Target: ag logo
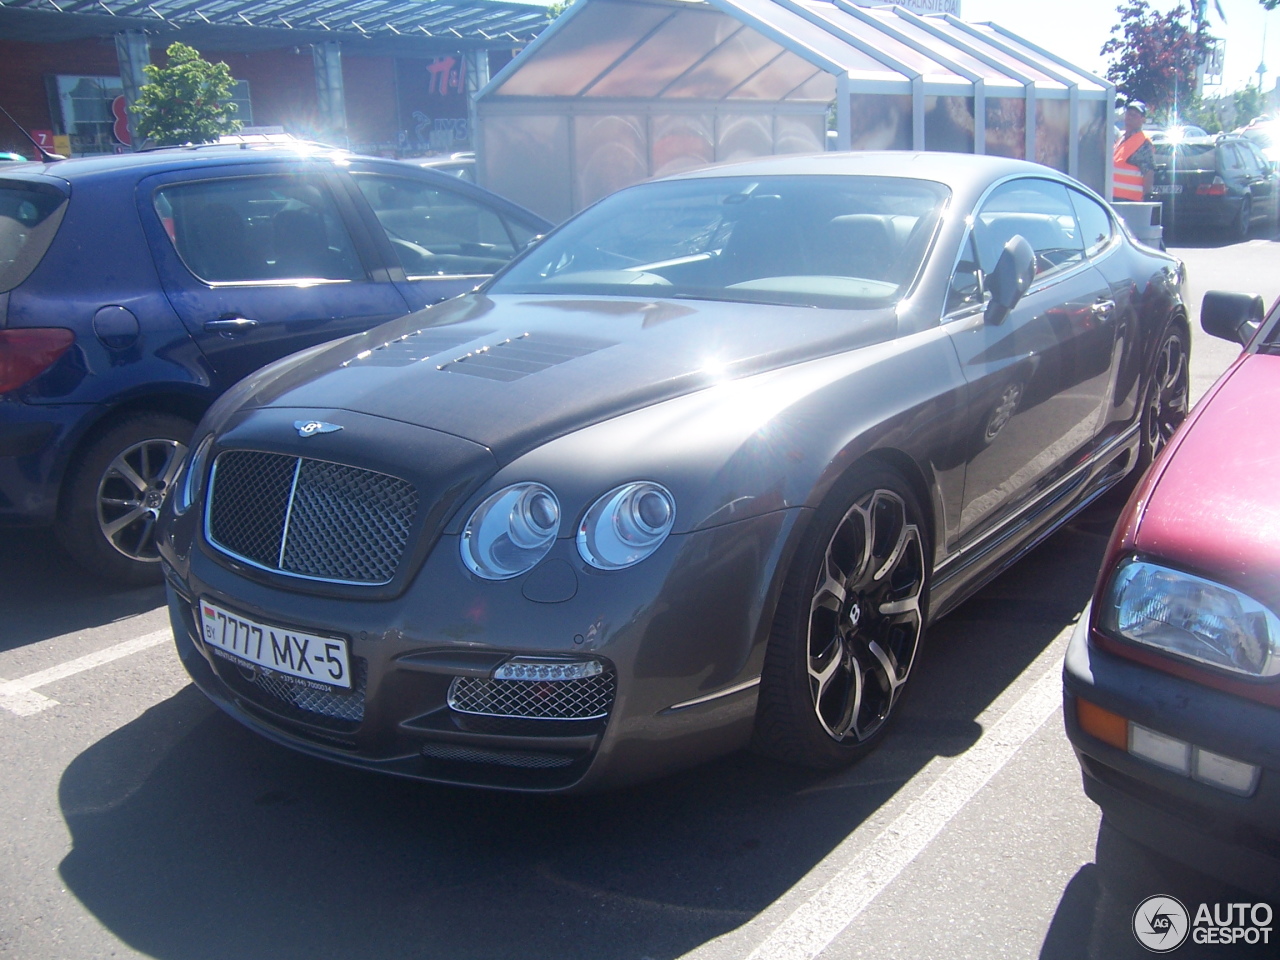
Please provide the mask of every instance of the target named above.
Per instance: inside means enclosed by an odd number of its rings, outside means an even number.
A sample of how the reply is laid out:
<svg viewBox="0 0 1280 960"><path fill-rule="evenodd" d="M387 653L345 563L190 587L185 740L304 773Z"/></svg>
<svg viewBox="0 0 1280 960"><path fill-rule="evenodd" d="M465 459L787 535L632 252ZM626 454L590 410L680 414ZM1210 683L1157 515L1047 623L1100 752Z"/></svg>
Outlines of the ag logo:
<svg viewBox="0 0 1280 960"><path fill-rule="evenodd" d="M298 432L299 436L304 438L319 434L324 434L336 432L342 429L342 426L324 422L314 421L295 421L294 425Z"/></svg>
<svg viewBox="0 0 1280 960"><path fill-rule="evenodd" d="M1189 931L1189 914L1181 902L1171 896L1157 895L1146 899L1139 904L1133 916L1132 926L1135 937L1144 948L1155 953L1168 953L1178 948L1186 941Z"/></svg>

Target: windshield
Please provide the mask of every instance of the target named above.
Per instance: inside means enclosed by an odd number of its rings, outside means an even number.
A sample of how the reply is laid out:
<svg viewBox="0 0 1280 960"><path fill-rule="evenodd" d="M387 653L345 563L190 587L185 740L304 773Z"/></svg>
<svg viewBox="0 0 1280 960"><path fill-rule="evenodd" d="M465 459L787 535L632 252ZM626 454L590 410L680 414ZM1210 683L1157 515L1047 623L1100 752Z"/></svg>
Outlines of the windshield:
<svg viewBox="0 0 1280 960"><path fill-rule="evenodd" d="M644 184L621 191L583 212L499 276L488 290L493 293L651 296L793 304L830 308L863 308L890 305L905 296L926 254L949 190L937 182L860 175L697 178Z"/></svg>

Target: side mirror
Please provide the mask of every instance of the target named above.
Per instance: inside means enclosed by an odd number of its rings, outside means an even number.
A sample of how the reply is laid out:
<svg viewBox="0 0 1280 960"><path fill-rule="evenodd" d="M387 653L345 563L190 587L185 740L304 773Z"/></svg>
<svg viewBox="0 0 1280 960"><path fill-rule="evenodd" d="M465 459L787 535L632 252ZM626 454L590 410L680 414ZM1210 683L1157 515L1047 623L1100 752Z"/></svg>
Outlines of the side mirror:
<svg viewBox="0 0 1280 960"><path fill-rule="evenodd" d="M1015 235L1006 243L994 268L987 278L987 288L992 296L987 305L984 318L987 323L998 325L1002 323L1030 286L1035 276L1035 254L1030 244L1020 235Z"/></svg>
<svg viewBox="0 0 1280 960"><path fill-rule="evenodd" d="M1260 325L1265 315L1265 305L1261 296L1221 291L1209 291L1204 296L1201 309L1201 325L1203 330L1213 336L1243 345L1247 344Z"/></svg>

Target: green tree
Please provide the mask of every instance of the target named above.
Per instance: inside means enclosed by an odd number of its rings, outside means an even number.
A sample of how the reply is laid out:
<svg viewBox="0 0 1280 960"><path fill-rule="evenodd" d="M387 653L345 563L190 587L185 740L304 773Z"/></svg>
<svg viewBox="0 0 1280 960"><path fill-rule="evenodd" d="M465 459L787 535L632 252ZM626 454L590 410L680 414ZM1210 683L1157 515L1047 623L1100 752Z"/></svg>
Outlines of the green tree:
<svg viewBox="0 0 1280 960"><path fill-rule="evenodd" d="M1111 29L1112 37L1102 46L1101 53L1111 58L1106 76L1128 97L1142 100L1156 113L1166 113L1184 99L1189 101L1194 93L1197 66L1207 54L1211 37L1202 29L1189 27L1184 21L1190 11L1180 4L1164 14L1154 11L1146 0L1132 0L1116 8L1122 19Z"/></svg>
<svg viewBox="0 0 1280 960"><path fill-rule="evenodd" d="M1237 91L1232 95L1236 112L1236 125L1245 125L1255 118L1262 116L1266 111L1265 98L1258 87L1251 84L1242 89Z"/></svg>
<svg viewBox="0 0 1280 960"><path fill-rule="evenodd" d="M166 51L168 62L164 68L149 64L144 67L148 82L142 85L132 109L138 138L158 146L214 142L222 135L237 132L242 124L235 116L237 106L232 101L234 80L226 63L211 63L203 59L195 49L176 41Z"/></svg>

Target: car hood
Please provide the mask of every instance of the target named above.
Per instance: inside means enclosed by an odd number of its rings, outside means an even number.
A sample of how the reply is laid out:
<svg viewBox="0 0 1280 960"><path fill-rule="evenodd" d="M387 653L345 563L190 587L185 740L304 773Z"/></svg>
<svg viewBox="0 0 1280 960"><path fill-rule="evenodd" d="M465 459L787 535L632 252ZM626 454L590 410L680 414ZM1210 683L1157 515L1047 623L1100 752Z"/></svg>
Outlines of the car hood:
<svg viewBox="0 0 1280 960"><path fill-rule="evenodd" d="M246 392L240 409L264 406L321 411L345 410L414 424L458 436L489 448L500 465L552 438L620 414L720 382L890 339L897 328L894 310L844 311L780 305L638 298L490 296L473 294L424 310L267 369Z"/></svg>
<svg viewBox="0 0 1280 960"><path fill-rule="evenodd" d="M1137 550L1191 572L1237 587L1274 610L1280 608L1280 494L1276 478L1280 476L1280 419L1273 414L1280 406L1280 356L1250 355L1245 357L1195 412L1148 497L1133 543Z"/></svg>

